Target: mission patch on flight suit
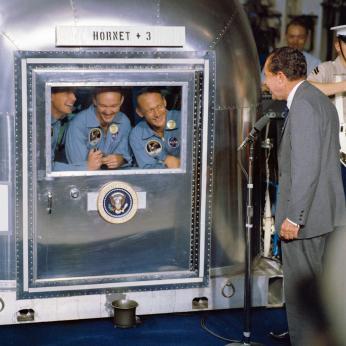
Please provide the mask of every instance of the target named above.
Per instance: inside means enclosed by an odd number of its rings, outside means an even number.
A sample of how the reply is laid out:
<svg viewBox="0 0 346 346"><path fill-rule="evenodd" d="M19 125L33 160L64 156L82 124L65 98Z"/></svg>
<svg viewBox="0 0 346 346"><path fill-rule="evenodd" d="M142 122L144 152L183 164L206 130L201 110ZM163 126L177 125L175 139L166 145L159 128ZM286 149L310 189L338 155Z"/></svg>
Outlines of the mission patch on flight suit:
<svg viewBox="0 0 346 346"><path fill-rule="evenodd" d="M94 128L90 129L89 134L89 144L96 147L100 142L102 137L102 133L101 129L97 127L98 128Z"/></svg>

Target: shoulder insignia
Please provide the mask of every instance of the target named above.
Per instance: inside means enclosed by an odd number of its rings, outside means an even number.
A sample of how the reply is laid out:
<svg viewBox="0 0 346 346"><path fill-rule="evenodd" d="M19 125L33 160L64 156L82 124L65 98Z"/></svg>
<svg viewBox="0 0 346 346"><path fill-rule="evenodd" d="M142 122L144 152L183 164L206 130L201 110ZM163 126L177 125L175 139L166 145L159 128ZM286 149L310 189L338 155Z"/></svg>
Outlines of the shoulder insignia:
<svg viewBox="0 0 346 346"><path fill-rule="evenodd" d="M314 69L314 73L317 75L319 73L319 69L318 66Z"/></svg>
<svg viewBox="0 0 346 346"><path fill-rule="evenodd" d="M168 140L168 143L171 148L177 148L179 146L179 142L177 138L173 136L174 137L170 137Z"/></svg>

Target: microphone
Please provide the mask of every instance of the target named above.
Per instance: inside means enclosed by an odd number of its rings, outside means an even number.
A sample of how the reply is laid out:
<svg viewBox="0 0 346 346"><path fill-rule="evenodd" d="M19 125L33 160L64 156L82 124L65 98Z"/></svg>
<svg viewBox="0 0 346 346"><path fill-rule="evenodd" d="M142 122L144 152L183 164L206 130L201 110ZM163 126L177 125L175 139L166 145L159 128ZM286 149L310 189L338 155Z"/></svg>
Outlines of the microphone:
<svg viewBox="0 0 346 346"><path fill-rule="evenodd" d="M267 124L270 120L271 118L266 114L260 118L254 125L252 129L249 134L237 149L238 152L240 150L250 142L255 140L257 133L261 131Z"/></svg>

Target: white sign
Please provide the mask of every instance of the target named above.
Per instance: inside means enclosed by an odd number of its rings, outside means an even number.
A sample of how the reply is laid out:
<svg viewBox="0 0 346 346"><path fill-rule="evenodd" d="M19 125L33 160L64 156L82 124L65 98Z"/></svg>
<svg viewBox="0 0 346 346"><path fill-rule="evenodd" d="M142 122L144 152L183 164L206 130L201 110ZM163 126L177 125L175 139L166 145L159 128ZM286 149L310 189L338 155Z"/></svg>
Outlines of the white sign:
<svg viewBox="0 0 346 346"><path fill-rule="evenodd" d="M182 47L185 43L185 27L177 26L93 26L56 26L56 46L140 46L163 47Z"/></svg>
<svg viewBox="0 0 346 346"><path fill-rule="evenodd" d="M97 211L97 200L99 193L97 192L88 192L87 195L87 211ZM141 192L136 192L138 200L138 209L146 209L146 192L140 191Z"/></svg>
<svg viewBox="0 0 346 346"><path fill-rule="evenodd" d="M0 231L3 232L8 232L8 227L9 229L8 222L8 185L0 185Z"/></svg>

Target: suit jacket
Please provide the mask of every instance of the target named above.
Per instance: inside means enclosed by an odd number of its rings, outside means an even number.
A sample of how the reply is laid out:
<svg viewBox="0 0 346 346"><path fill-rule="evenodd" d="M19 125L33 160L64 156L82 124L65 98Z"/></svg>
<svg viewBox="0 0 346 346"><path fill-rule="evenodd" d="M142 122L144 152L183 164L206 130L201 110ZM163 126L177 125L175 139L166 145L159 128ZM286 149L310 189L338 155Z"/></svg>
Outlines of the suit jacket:
<svg viewBox="0 0 346 346"><path fill-rule="evenodd" d="M339 157L339 123L336 109L327 96L322 93L308 82L304 81L297 89L291 105L287 120L284 126L278 154L279 178L279 191L276 215L276 229L280 230L281 225L286 217L300 225L299 238L310 238L330 232L336 227L345 225L346 212Z"/></svg>

